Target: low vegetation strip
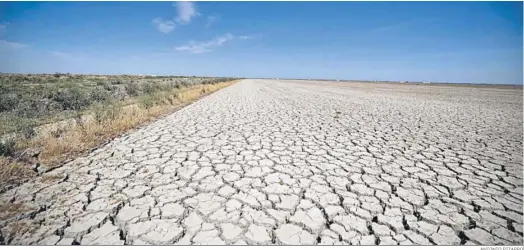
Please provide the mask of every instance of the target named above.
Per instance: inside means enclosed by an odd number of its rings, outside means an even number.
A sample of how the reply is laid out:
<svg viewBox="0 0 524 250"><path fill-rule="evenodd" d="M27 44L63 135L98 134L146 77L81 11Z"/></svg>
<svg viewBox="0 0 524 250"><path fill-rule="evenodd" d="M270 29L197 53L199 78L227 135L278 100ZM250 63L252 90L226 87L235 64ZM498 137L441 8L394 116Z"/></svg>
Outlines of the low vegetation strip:
<svg viewBox="0 0 524 250"><path fill-rule="evenodd" d="M55 167L81 153L140 125L172 112L210 93L233 84L236 80L229 78L134 77L118 76L102 76L40 75L35 76L2 75L0 87L0 129L2 138L0 142L0 193L42 172ZM42 82L41 78L53 80ZM34 79L40 79L35 85ZM108 84L101 89L102 84Z"/></svg>

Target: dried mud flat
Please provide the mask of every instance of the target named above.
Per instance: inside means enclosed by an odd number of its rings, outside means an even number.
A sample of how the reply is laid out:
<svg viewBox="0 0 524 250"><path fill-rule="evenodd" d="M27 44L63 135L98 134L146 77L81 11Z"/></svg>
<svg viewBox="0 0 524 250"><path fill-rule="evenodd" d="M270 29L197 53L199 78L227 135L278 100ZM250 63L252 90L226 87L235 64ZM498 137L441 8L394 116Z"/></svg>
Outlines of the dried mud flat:
<svg viewBox="0 0 524 250"><path fill-rule="evenodd" d="M106 244L294 244L389 245L420 244L457 245L461 244L504 245L523 245L522 89L442 86L260 80L244 80L118 139L35 180L0 194L3 209L0 213L1 241L5 244Z"/></svg>

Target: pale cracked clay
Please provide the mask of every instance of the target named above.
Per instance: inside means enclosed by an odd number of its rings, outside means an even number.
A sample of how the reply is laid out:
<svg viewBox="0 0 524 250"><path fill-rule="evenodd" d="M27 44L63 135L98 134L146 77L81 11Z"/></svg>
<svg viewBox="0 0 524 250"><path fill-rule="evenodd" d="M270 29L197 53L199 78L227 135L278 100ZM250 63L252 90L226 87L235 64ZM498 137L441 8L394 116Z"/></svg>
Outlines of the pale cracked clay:
<svg viewBox="0 0 524 250"><path fill-rule="evenodd" d="M0 194L0 202L19 208L15 211L0 211L2 244L68 245L177 244L247 244L406 245L413 244L432 245L523 245L522 95L522 89L487 88L410 85L261 80L243 80L157 121L112 141L87 155L45 174L61 176L58 181L43 181L41 177Z"/></svg>

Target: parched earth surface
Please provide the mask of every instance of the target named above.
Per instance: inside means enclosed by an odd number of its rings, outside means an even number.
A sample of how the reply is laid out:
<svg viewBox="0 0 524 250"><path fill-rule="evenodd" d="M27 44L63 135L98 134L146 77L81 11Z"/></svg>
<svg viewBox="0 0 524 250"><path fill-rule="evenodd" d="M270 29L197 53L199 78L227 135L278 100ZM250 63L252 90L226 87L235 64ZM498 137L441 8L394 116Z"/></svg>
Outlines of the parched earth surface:
<svg viewBox="0 0 524 250"><path fill-rule="evenodd" d="M0 202L10 208L0 211L1 241L5 244L89 244L213 244L250 244L431 245L481 244L486 245L523 245L522 89L392 84L254 80L245 80L207 97L168 116L110 142L87 155L45 174L33 181L0 194Z"/></svg>

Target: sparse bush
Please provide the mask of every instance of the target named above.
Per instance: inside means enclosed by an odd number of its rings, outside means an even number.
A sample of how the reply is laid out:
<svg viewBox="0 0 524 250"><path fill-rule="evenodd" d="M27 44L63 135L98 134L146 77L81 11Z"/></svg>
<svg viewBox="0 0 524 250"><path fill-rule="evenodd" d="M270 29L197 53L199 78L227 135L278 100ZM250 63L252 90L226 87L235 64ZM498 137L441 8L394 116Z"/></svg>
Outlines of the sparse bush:
<svg viewBox="0 0 524 250"><path fill-rule="evenodd" d="M152 95L145 95L147 96L142 96L138 98L138 102L140 106L146 109L148 109L154 106L156 102L155 99L156 98Z"/></svg>
<svg viewBox="0 0 524 250"><path fill-rule="evenodd" d="M73 87L66 89L62 89L55 94L53 100L61 104L63 110L79 110L87 106L91 103L89 99L89 94L84 90L79 87Z"/></svg>
<svg viewBox="0 0 524 250"><path fill-rule="evenodd" d="M35 135L34 128L37 123L37 118L27 118L18 116L15 114L5 114L0 116L0 135L14 132L20 134L26 138L30 138Z"/></svg>
<svg viewBox="0 0 524 250"><path fill-rule="evenodd" d="M152 82L154 83L147 83L143 85L143 92L146 94L152 94L158 91L159 91L163 90L162 85L156 82Z"/></svg>
<svg viewBox="0 0 524 250"><path fill-rule="evenodd" d="M91 94L91 98L93 103L94 102L98 103L107 101L111 98L111 94L108 92L102 89L95 89Z"/></svg>
<svg viewBox="0 0 524 250"><path fill-rule="evenodd" d="M99 86L103 87L105 90L110 91L112 90L112 86L110 82L106 81L102 81L100 80L96 82L96 85Z"/></svg>
<svg viewBox="0 0 524 250"><path fill-rule="evenodd" d="M19 101L18 96L16 93L4 93L0 95L0 112L13 111L17 105Z"/></svg>
<svg viewBox="0 0 524 250"><path fill-rule="evenodd" d="M180 98L180 94L177 90L177 92L174 92L172 95L172 96L175 100Z"/></svg>
<svg viewBox="0 0 524 250"><path fill-rule="evenodd" d="M0 141L0 156L10 156L14 153L15 149L15 143L14 139L5 139Z"/></svg>
<svg viewBox="0 0 524 250"><path fill-rule="evenodd" d="M136 96L140 95L141 91L140 87L138 83L133 82L125 85L125 89L128 95L131 96Z"/></svg>
<svg viewBox="0 0 524 250"><path fill-rule="evenodd" d="M109 104L106 115L106 119L114 120L118 118L121 114L123 110L121 105L117 104L119 103L115 103L110 105Z"/></svg>
<svg viewBox="0 0 524 250"><path fill-rule="evenodd" d="M64 128L57 128L57 129L50 131L49 135L52 137L56 138L60 138L64 133L65 131L66 133L66 129Z"/></svg>
<svg viewBox="0 0 524 250"><path fill-rule="evenodd" d="M51 84L41 84L43 85L38 85L38 86L35 90L36 93L40 93L38 94L43 98L48 99L52 99L59 89L58 86Z"/></svg>
<svg viewBox="0 0 524 250"><path fill-rule="evenodd" d="M34 125L28 126L30 125L23 127L18 129L18 131L24 139L30 139L36 136L36 132L34 128L35 128Z"/></svg>
<svg viewBox="0 0 524 250"><path fill-rule="evenodd" d="M122 107L116 103L108 102L101 104L96 104L93 108L94 116L97 123L101 123L106 120L114 120L118 118L122 111Z"/></svg>
<svg viewBox="0 0 524 250"><path fill-rule="evenodd" d="M105 109L104 105L100 104L97 104L93 106L92 110L94 114L94 118L97 123L101 123L105 118Z"/></svg>
<svg viewBox="0 0 524 250"><path fill-rule="evenodd" d="M46 111L46 105L41 102L41 101L33 99L35 98L33 97L22 97L16 108L16 113L19 117L26 118L32 118L41 117L45 115Z"/></svg>

